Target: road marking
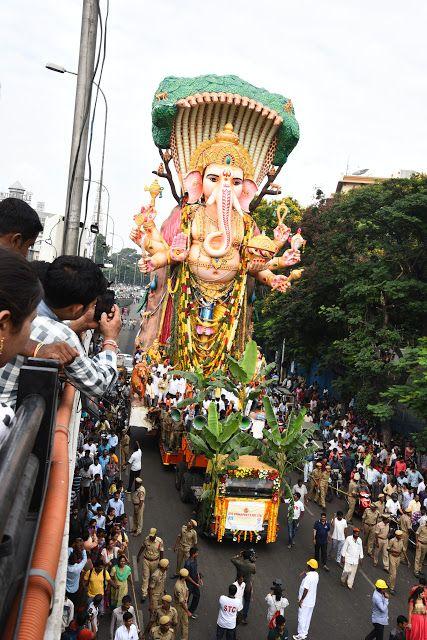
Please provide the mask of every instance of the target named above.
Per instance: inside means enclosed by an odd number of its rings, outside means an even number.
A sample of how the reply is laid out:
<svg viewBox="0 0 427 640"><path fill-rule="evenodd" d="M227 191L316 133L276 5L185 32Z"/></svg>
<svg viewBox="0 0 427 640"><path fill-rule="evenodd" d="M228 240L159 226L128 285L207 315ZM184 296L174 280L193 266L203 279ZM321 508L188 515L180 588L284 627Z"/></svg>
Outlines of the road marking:
<svg viewBox="0 0 427 640"><path fill-rule="evenodd" d="M134 572L133 576L135 581L139 583L138 565L137 559L136 555L132 555L132 561Z"/></svg>
<svg viewBox="0 0 427 640"><path fill-rule="evenodd" d="M359 569L361 573L363 576L372 587L375 588L375 586L373 582L370 579L363 569L359 567Z"/></svg>
<svg viewBox="0 0 427 640"><path fill-rule="evenodd" d="M305 505L305 510L309 512L308 513L312 516L316 515L314 513L314 512L311 511L307 505Z"/></svg>

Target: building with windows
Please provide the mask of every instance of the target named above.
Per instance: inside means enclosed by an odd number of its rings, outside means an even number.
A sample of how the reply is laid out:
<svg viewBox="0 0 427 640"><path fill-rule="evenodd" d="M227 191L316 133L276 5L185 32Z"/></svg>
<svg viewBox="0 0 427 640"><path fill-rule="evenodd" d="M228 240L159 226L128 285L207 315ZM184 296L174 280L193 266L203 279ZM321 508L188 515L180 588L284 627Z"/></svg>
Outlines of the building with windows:
<svg viewBox="0 0 427 640"><path fill-rule="evenodd" d="M48 219L55 215L54 214L46 212L44 202L37 202L35 208L32 202L33 193L25 189L19 181L17 181L8 188L8 191L0 192L0 201L10 197L21 199L26 202L36 210L44 229L47 218ZM43 238L43 232L41 232L35 243L28 253L28 260L35 260L39 259Z"/></svg>

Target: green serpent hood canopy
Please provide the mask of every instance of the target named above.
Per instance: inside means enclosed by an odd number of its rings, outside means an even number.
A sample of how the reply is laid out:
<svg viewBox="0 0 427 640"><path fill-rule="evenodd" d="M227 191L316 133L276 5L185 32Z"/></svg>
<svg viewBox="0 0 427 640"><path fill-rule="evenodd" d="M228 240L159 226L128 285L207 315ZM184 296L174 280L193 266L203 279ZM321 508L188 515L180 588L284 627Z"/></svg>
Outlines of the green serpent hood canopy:
<svg viewBox="0 0 427 640"><path fill-rule="evenodd" d="M273 165L282 167L299 140L299 129L291 100L281 95L256 87L233 75L226 76L206 75L191 78L167 77L163 79L155 93L152 105L152 132L155 145L162 149L171 149L176 169L181 176L187 173L191 155L200 143L211 138L229 122L233 124L234 130L239 136L240 143L249 151L255 167L255 179L258 185Z"/></svg>

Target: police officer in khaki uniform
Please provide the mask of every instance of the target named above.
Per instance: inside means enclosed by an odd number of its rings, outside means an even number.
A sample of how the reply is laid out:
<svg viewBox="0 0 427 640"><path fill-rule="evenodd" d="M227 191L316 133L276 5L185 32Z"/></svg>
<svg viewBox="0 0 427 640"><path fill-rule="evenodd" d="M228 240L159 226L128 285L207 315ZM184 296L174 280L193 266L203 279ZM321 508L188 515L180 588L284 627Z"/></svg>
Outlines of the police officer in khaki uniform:
<svg viewBox="0 0 427 640"><path fill-rule="evenodd" d="M389 517L387 514L383 514L380 521L375 527L375 538L374 557L373 562L374 566L377 566L380 553L382 554L382 560L384 569L388 572L389 566L389 561L387 549L388 545L389 523Z"/></svg>
<svg viewBox="0 0 427 640"><path fill-rule="evenodd" d="M161 606L162 598L165 592L165 586L167 574L167 570L169 565L169 559L164 558L159 561L158 567L151 575L148 588L149 600L150 603L149 608L151 613L151 617L154 619L156 610Z"/></svg>
<svg viewBox="0 0 427 640"><path fill-rule="evenodd" d="M176 572L174 577L177 577L181 568L183 568L185 562L189 556L190 548L197 546L197 540L198 542L197 533L194 527L197 527L197 522L194 520L190 520L182 526L181 531L177 538L173 551L177 553L176 568Z"/></svg>
<svg viewBox="0 0 427 640"><path fill-rule="evenodd" d="M371 506L366 509L365 510L362 517L363 527L363 537L362 541L365 546L367 546L367 555L372 556L374 547L375 537L375 526L378 522L379 516L376 504L372 502Z"/></svg>
<svg viewBox="0 0 427 640"><path fill-rule="evenodd" d="M385 511L385 497L383 493L381 493L380 495L379 493L378 499L376 503L379 515L381 517Z"/></svg>
<svg viewBox="0 0 427 640"><path fill-rule="evenodd" d="M146 491L142 484L142 480L139 476L136 479L136 489L132 495L132 500L134 512L133 515L133 526L132 535L136 536L141 534L143 526L143 518L144 514L145 502Z"/></svg>
<svg viewBox="0 0 427 640"><path fill-rule="evenodd" d="M308 500L314 499L315 502L318 502L318 496L320 489L320 481L322 473L322 466L320 462L317 462L312 472L310 478L310 485L308 495Z"/></svg>
<svg viewBox="0 0 427 640"><path fill-rule="evenodd" d="M417 577L423 572L423 565L424 559L426 555L427 549L427 523L418 528L416 535L416 548L415 559L414 572Z"/></svg>
<svg viewBox="0 0 427 640"><path fill-rule="evenodd" d="M173 629L169 626L170 619L168 615L163 615L159 620L159 625L155 626L151 629L150 636L151 640L175 640L175 633Z"/></svg>
<svg viewBox="0 0 427 640"><path fill-rule="evenodd" d="M174 427L174 423L169 413L165 411L161 411L161 439L163 443L164 447L167 451L171 450L172 439L172 435Z"/></svg>
<svg viewBox="0 0 427 640"><path fill-rule="evenodd" d="M178 622L178 616L176 608L171 605L172 601L172 596L165 594L162 598L162 602L161 606L157 609L156 613L155 624L159 625L161 616L168 616L170 619L169 625L172 629L176 629Z"/></svg>
<svg viewBox="0 0 427 640"><path fill-rule="evenodd" d="M121 460L122 464L122 470L126 469L126 462L129 456L130 442L130 437L125 428L122 432L122 435L120 441Z"/></svg>
<svg viewBox="0 0 427 640"><path fill-rule="evenodd" d="M138 561L141 555L143 556L142 571L141 596L144 602L147 596L149 580L154 571L157 569L159 562L163 557L164 549L163 540L157 536L157 528L151 528L140 549L137 556Z"/></svg>
<svg viewBox="0 0 427 640"><path fill-rule="evenodd" d="M360 479L360 475L356 472L353 477L350 481L348 486L348 490L347 497L349 507L345 518L348 524L352 523L351 522L356 505L358 496L358 487L357 483Z"/></svg>
<svg viewBox="0 0 427 640"><path fill-rule="evenodd" d="M329 484L329 480L331 472L331 468L330 465L326 465L325 470L321 474L319 485L320 492L319 499L319 503L322 509L326 508L326 504L325 501Z"/></svg>
<svg viewBox="0 0 427 640"><path fill-rule="evenodd" d="M408 544L409 540L409 534L412 529L412 523L410 515L411 511L406 509L400 517L398 521L399 525L399 529L402 531L403 535L402 537L403 543L402 560L404 557L409 568L410 564L409 559L407 553Z"/></svg>
<svg viewBox="0 0 427 640"><path fill-rule="evenodd" d="M189 617L191 616L187 603L188 601L188 589L186 580L189 574L188 569L180 569L179 576L175 584L174 593L174 602L178 616L177 634L181 636L181 640L188 640Z"/></svg>
<svg viewBox="0 0 427 640"><path fill-rule="evenodd" d="M403 538L402 540L403 532L399 529L395 531L395 537L390 539L388 545L389 567L389 579L390 593L394 594L395 590L396 580L398 567L399 567L403 550Z"/></svg>

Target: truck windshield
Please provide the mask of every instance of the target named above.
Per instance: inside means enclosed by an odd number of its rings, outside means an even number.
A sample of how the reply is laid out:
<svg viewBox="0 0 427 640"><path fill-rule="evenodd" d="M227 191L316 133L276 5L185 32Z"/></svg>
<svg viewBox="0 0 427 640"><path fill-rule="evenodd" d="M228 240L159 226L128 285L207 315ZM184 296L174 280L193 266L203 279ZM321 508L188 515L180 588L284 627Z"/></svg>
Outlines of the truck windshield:
<svg viewBox="0 0 427 640"><path fill-rule="evenodd" d="M235 496L254 497L258 496L269 497L273 494L273 481L267 479L251 478L231 478L227 477L225 484L225 494L229 496Z"/></svg>

